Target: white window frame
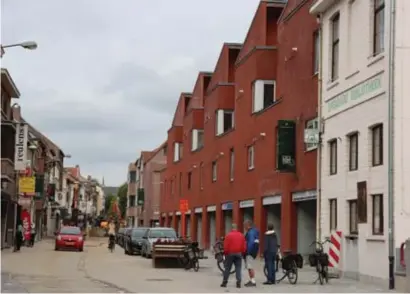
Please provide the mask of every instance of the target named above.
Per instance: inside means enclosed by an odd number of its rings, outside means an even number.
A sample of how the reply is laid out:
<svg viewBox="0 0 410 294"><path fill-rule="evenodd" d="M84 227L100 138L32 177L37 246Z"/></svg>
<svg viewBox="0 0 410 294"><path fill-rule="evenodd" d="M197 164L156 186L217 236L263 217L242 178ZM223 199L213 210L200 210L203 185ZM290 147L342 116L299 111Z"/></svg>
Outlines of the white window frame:
<svg viewBox="0 0 410 294"><path fill-rule="evenodd" d="M216 135L218 136L222 135L230 130L231 129L229 129L225 131L225 123L224 125L225 119L224 121L225 114L230 113L232 114L232 122L231 120L232 130L234 127L234 111L230 110L218 109L216 112L216 125L215 123L216 129Z"/></svg>
<svg viewBox="0 0 410 294"><path fill-rule="evenodd" d="M198 149L199 148L198 145L199 147L198 140L198 129L192 129L191 134L191 151L194 151Z"/></svg>
<svg viewBox="0 0 410 294"><path fill-rule="evenodd" d="M231 182L234 181L234 174L235 158L235 152L233 148L231 149L230 150L230 171L229 169L230 176L230 180Z"/></svg>
<svg viewBox="0 0 410 294"><path fill-rule="evenodd" d="M316 118L306 121L306 125L305 128L308 129L317 129L319 132L319 121L317 117ZM312 143L305 143L305 151L310 151L314 150L318 148L318 144Z"/></svg>
<svg viewBox="0 0 410 294"><path fill-rule="evenodd" d="M180 159L180 143L178 142L174 142L174 162L178 162Z"/></svg>
<svg viewBox="0 0 410 294"><path fill-rule="evenodd" d="M250 145L252 146L248 146L248 150L247 154L248 158L248 170L253 170L255 167L255 149L254 145Z"/></svg>
<svg viewBox="0 0 410 294"><path fill-rule="evenodd" d="M273 103L277 102L276 101L276 81L274 80L255 80L253 84L252 90L253 94L252 101L252 113L256 113L261 111L265 109L264 104L264 88L265 84L273 85L274 89L273 94Z"/></svg>
<svg viewBox="0 0 410 294"><path fill-rule="evenodd" d="M212 164L211 168L212 170L212 182L216 182L217 180L217 161L213 161Z"/></svg>

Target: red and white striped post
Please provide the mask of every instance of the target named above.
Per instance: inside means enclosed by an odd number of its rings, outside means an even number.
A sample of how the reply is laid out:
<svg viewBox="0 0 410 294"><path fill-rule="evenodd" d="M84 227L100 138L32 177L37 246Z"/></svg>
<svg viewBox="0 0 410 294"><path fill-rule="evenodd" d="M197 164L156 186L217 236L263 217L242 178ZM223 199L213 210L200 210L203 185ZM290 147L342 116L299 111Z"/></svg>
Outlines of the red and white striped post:
<svg viewBox="0 0 410 294"><path fill-rule="evenodd" d="M331 237L330 239L331 243L329 247L328 253L329 257L329 271L332 267L333 268L332 273L338 275L339 275L339 270L340 270L339 266L340 264L341 250L342 236L342 232L340 231L334 231L331 233Z"/></svg>

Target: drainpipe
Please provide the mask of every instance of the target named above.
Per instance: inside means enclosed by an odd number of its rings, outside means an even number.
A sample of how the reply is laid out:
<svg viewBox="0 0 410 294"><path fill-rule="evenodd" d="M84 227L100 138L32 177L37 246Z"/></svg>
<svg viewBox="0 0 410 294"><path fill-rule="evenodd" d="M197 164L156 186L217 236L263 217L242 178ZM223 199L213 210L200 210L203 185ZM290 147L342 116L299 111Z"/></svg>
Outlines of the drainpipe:
<svg viewBox="0 0 410 294"><path fill-rule="evenodd" d="M321 205L322 201L321 196L321 175L322 159L321 155L322 149L322 144L321 140L322 134L321 132L322 128L322 71L322 48L323 43L322 24L322 18L320 14L317 18L319 25L319 61L318 84L318 120L319 142L317 148L317 215L316 219L317 223L317 235L316 239L321 242L322 238L322 226L321 222L322 218L321 213Z"/></svg>
<svg viewBox="0 0 410 294"><path fill-rule="evenodd" d="M388 93L389 93L388 100L388 244L389 254L388 258L389 262L389 289L395 289L394 260L395 253L394 234L394 105L395 61L395 40L396 2L395 0L390 0L390 6L389 39L389 70Z"/></svg>

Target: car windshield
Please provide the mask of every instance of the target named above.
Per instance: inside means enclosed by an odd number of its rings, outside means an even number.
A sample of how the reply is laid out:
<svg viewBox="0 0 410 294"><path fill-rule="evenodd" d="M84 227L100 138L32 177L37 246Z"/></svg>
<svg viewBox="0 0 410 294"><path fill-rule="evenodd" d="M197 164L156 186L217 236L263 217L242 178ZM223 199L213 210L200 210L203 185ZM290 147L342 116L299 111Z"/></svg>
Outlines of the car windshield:
<svg viewBox="0 0 410 294"><path fill-rule="evenodd" d="M150 238L175 238L177 237L175 231L173 230L166 229L162 230L158 229L159 230L152 230L150 233Z"/></svg>
<svg viewBox="0 0 410 294"><path fill-rule="evenodd" d="M60 232L60 234L65 235L77 235L81 234L81 232L79 228L77 227L63 227Z"/></svg>
<svg viewBox="0 0 410 294"><path fill-rule="evenodd" d="M132 238L142 238L146 231L147 230L139 229L137 230L133 230L132 233Z"/></svg>

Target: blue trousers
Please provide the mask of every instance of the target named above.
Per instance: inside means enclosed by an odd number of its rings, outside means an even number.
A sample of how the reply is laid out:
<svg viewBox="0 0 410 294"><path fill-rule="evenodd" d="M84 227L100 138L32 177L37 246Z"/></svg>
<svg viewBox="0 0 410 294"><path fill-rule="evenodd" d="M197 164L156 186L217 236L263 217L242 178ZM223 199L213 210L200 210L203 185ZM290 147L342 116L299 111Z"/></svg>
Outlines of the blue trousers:
<svg viewBox="0 0 410 294"><path fill-rule="evenodd" d="M242 268L242 255L238 253L239 254L228 254L225 258L225 265L224 263L225 269L223 275L223 283L227 283L229 278L231 269L234 264L235 267L236 279L238 283L240 283L242 274L241 272Z"/></svg>
<svg viewBox="0 0 410 294"><path fill-rule="evenodd" d="M267 274L268 272L267 279L268 281L272 283L275 283L276 281L276 271L275 267L276 265L276 261L275 254L273 254L267 253L269 254L265 254L264 259L265 257L265 264L267 268Z"/></svg>

